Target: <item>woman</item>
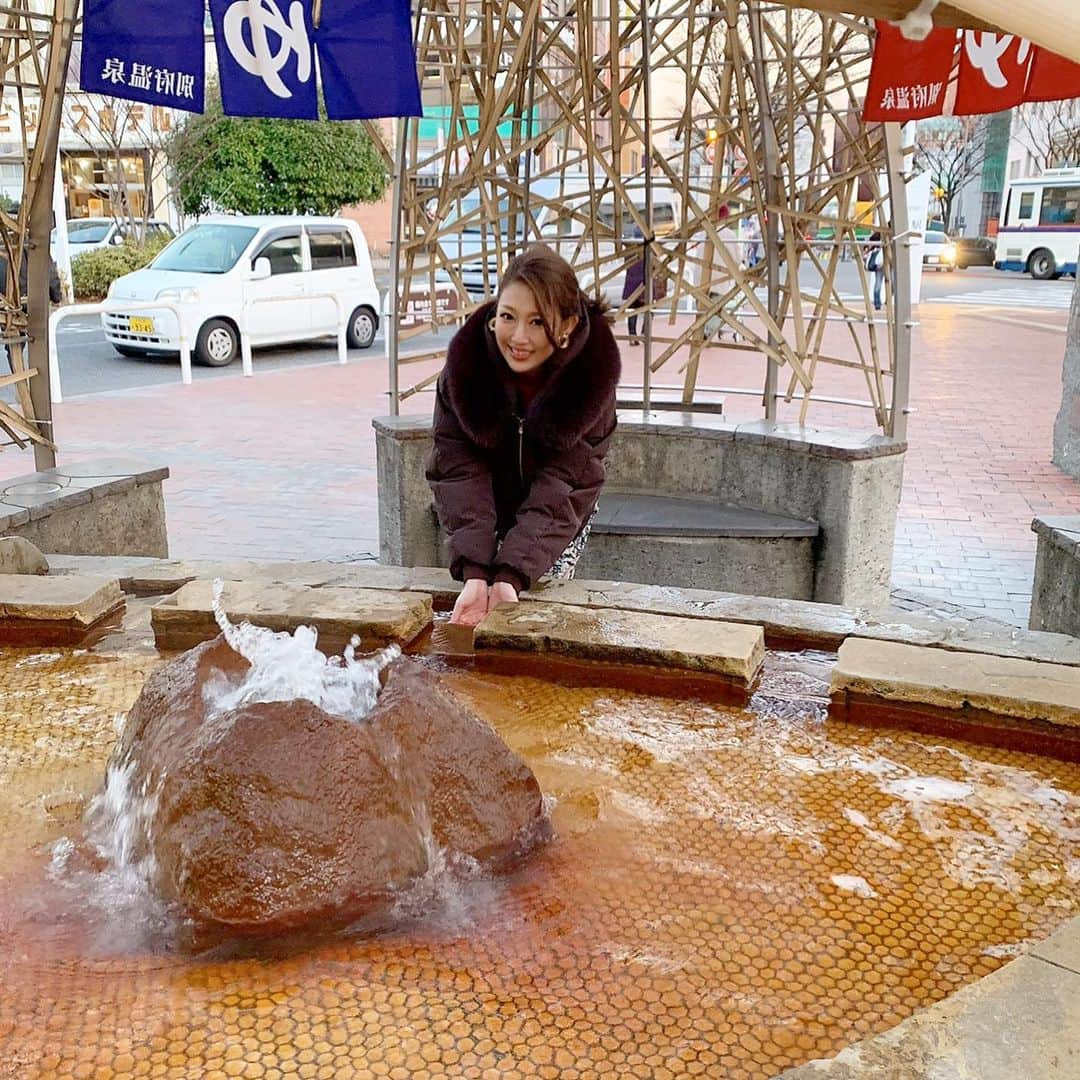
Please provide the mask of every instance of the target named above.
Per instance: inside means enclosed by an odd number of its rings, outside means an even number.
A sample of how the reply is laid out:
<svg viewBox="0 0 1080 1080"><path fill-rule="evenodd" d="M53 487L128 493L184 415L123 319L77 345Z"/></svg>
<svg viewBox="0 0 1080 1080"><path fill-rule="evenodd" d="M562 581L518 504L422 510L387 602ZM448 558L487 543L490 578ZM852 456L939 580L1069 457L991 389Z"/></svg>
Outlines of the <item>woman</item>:
<svg viewBox="0 0 1080 1080"><path fill-rule="evenodd" d="M450 342L446 364L439 378L434 413L434 448L426 468L441 523L449 539L451 575L464 583L450 621L474 627L498 603L512 602L543 573L572 578L605 477L604 460L615 425L615 395L620 373L619 353L606 316L606 304L585 299L571 267L551 249L536 244L511 261L495 300L475 311Z"/></svg>

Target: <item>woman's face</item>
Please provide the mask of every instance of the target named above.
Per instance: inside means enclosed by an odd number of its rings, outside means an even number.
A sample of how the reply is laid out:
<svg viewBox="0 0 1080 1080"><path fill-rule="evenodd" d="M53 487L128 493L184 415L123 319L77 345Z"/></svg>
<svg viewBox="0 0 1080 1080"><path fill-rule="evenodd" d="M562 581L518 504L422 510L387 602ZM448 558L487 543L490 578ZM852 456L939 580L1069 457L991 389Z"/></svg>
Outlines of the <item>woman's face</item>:
<svg viewBox="0 0 1080 1080"><path fill-rule="evenodd" d="M520 281L509 284L501 290L495 314L495 337L501 353L509 367L515 374L525 374L536 371L551 357L555 350L545 331L542 318L531 289ZM557 337L572 332L578 321L575 315L554 329Z"/></svg>

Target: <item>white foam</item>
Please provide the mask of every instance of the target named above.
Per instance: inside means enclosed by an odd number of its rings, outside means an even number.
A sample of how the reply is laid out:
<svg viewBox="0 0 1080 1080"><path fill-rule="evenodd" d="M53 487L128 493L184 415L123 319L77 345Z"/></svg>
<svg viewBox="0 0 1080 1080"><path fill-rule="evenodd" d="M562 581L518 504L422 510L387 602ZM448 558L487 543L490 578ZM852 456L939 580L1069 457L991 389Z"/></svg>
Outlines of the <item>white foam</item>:
<svg viewBox="0 0 1080 1080"><path fill-rule="evenodd" d="M844 808L843 815L848 822L860 828L867 836L883 846L896 851L902 850L902 845L894 838L874 828L866 815L852 808Z"/></svg>
<svg viewBox="0 0 1080 1080"><path fill-rule="evenodd" d="M957 802L969 798L974 792L974 786L970 783L950 780L940 777L917 776L890 781L883 785L883 790L887 793L911 802Z"/></svg>
<svg viewBox="0 0 1080 1080"><path fill-rule="evenodd" d="M865 899L877 898L878 894L863 877L856 875L849 875L839 874L830 876L831 883L844 892L850 893Z"/></svg>

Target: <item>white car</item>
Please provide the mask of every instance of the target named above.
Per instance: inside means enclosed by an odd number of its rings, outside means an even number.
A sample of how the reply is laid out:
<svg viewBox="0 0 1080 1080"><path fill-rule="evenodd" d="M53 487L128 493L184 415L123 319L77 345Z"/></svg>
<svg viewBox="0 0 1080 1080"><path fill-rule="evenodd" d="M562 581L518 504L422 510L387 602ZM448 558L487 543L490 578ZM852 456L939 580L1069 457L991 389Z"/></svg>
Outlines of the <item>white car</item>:
<svg viewBox="0 0 1080 1080"><path fill-rule="evenodd" d="M69 255L72 259L84 252L112 246L122 245L127 235L128 228L126 223L122 224L111 218L103 217L71 219L67 222ZM175 235L173 230L165 221L151 220L146 223L146 235L148 239L171 238ZM55 261L56 255L56 229L51 232L50 251Z"/></svg>
<svg viewBox="0 0 1080 1080"><path fill-rule="evenodd" d="M366 239L356 222L342 218L297 216L261 217L229 216L204 219L178 236L148 267L116 279L110 287L102 320L106 338L121 355L134 356L180 352L180 328L175 311L142 306L156 300L166 300L178 309L195 360L210 366L227 366L241 351L241 333L246 333L253 347L312 339L337 334L339 317L344 319L349 347L370 348L378 330L379 299ZM125 302L140 301L139 310L126 310Z"/></svg>

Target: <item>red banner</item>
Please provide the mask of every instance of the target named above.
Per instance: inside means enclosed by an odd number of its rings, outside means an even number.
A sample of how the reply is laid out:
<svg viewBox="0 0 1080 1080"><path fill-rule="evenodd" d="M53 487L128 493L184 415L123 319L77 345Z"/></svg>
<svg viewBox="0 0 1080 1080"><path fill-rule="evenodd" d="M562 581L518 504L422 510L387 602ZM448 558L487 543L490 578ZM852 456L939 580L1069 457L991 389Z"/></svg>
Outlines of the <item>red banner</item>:
<svg viewBox="0 0 1080 1080"><path fill-rule="evenodd" d="M961 31L953 115L971 115L998 112L1027 102L1062 100L1080 96L1080 65L1032 45L1027 40L1011 35L977 31ZM957 48L957 30L935 28L924 41L908 41L894 25L880 20L862 119L869 122L904 121L942 115Z"/></svg>
<svg viewBox="0 0 1080 1080"><path fill-rule="evenodd" d="M1029 42L1016 36L975 31L963 31L961 38L960 60L956 99L953 110L954 115L969 115L999 112L1023 103L1034 50Z"/></svg>
<svg viewBox="0 0 1080 1080"><path fill-rule="evenodd" d="M1042 49L1036 49L1024 99L1029 102L1053 101L1076 97L1080 97L1080 65Z"/></svg>
<svg viewBox="0 0 1080 1080"><path fill-rule="evenodd" d="M940 115L944 105L945 91L953 61L957 31L950 29L934 29L924 41L914 41L904 38L899 29L880 19L877 23L878 36L872 63L863 118L868 121L905 121Z"/></svg>

